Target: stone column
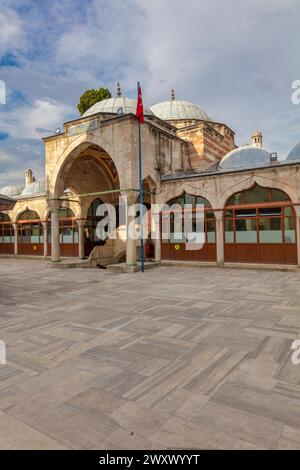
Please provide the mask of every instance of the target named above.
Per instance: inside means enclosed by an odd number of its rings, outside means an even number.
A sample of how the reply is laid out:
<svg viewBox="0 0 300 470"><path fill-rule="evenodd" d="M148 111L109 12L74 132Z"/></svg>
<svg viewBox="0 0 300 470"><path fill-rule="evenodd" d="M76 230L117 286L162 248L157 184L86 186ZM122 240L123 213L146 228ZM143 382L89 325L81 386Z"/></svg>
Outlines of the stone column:
<svg viewBox="0 0 300 470"><path fill-rule="evenodd" d="M51 262L59 262L61 261L60 254L59 233L59 205L52 205L51 210Z"/></svg>
<svg viewBox="0 0 300 470"><path fill-rule="evenodd" d="M300 208L299 206L295 206L296 220L296 227L297 245L297 261L299 267L300 265Z"/></svg>
<svg viewBox="0 0 300 470"><path fill-rule="evenodd" d="M85 255L84 253L85 249L85 233L84 235L85 220L77 220L78 230L79 251L79 253L78 255L80 259L83 259Z"/></svg>
<svg viewBox="0 0 300 470"><path fill-rule="evenodd" d="M155 257L155 261L160 263L161 259L161 224L160 217L159 204L152 204L151 215L152 232L152 236L154 239Z"/></svg>
<svg viewBox="0 0 300 470"><path fill-rule="evenodd" d="M126 237L126 266L131 268L137 265L137 261L136 250L137 249L135 223L135 211L133 205L129 205L127 210Z"/></svg>
<svg viewBox="0 0 300 470"><path fill-rule="evenodd" d="M223 210L216 210L218 211L214 211L216 219L216 238L217 260L217 264L219 265L223 265L224 263L224 227L223 214Z"/></svg>
<svg viewBox="0 0 300 470"><path fill-rule="evenodd" d="M159 263L161 262L161 238L159 234L159 238L155 239L155 261Z"/></svg>
<svg viewBox="0 0 300 470"><path fill-rule="evenodd" d="M14 235L14 255L18 255L18 229L17 231L18 224L16 223L11 224L13 225Z"/></svg>
<svg viewBox="0 0 300 470"><path fill-rule="evenodd" d="M47 257L48 253L48 225L46 221L44 222L42 222L43 232L43 239L44 257Z"/></svg>
<svg viewBox="0 0 300 470"><path fill-rule="evenodd" d="M161 241L160 218L160 204L156 202L157 195L155 190L154 189L151 195L151 218L150 222L151 236L152 241L153 240L154 244L154 248L155 260L156 262L160 263L161 259Z"/></svg>

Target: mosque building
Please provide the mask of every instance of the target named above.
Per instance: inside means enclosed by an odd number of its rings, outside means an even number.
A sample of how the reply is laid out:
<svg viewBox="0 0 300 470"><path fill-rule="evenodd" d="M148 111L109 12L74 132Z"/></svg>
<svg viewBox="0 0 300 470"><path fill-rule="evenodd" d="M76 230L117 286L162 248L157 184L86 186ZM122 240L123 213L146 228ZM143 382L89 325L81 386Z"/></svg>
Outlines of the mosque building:
<svg viewBox="0 0 300 470"><path fill-rule="evenodd" d="M168 260L209 262L221 265L228 263L247 263L300 265L300 142L292 149L285 160L278 160L277 155L263 148L262 132L255 131L249 144L237 148L233 129L212 118L196 104L176 99L173 89L170 99L150 107L144 106L145 123L140 127L143 153L143 183L144 199L148 208L154 203L204 204L205 242L200 250L187 250L185 238L178 240L171 236L169 240L155 239L148 255L158 262ZM43 139L45 147L45 180L36 180L31 169L26 170L23 187L12 185L0 188L0 255L31 255L50 258L54 263L68 257L83 259L102 266L126 261L127 270L136 268L138 256L137 241L125 236L130 216L124 224L118 223L117 236L104 242L97 237L96 227L100 219L96 211L102 202L119 207L119 195L127 195L129 204L134 204L138 199L139 176L138 157L138 123L135 116L136 100L123 96L118 83L116 96L96 103L79 118L65 123L62 131Z"/></svg>

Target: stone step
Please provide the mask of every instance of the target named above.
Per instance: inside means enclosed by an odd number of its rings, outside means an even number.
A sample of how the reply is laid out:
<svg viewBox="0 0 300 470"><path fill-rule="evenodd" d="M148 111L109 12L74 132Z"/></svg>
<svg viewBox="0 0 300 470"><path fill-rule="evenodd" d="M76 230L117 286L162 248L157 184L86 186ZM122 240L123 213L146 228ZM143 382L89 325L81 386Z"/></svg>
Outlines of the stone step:
<svg viewBox="0 0 300 470"><path fill-rule="evenodd" d="M141 266L139 261L136 266L127 266L126 263L122 263L112 264L107 266L107 270L111 271L112 272L133 273L138 272L141 270ZM145 270L147 270L159 266L159 263L155 262L145 262L144 266Z"/></svg>

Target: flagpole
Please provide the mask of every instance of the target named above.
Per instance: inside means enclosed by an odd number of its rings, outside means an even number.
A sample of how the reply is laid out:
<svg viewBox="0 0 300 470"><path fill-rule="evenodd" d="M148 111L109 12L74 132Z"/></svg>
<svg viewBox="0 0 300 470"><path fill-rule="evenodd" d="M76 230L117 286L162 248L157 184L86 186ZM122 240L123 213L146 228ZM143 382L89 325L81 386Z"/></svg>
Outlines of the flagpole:
<svg viewBox="0 0 300 470"><path fill-rule="evenodd" d="M141 268L141 272L144 272L144 251L143 230L143 199L142 178L142 156L141 135L141 124L139 120L138 123L138 135L139 157L139 188L140 208L139 213L140 219L140 252ZM138 85L139 87L139 82Z"/></svg>

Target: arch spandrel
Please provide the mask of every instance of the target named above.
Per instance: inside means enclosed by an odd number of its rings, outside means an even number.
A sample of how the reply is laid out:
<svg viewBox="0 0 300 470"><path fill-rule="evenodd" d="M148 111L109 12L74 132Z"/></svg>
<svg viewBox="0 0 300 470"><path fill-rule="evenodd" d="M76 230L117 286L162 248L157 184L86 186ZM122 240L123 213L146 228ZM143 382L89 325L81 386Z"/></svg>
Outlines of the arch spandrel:
<svg viewBox="0 0 300 470"><path fill-rule="evenodd" d="M24 204L23 202L17 203L15 207L9 213L12 223L17 223L20 219L20 215L26 211L29 210L35 211L38 215L41 221L47 220L46 219L46 215L49 210L48 205L46 205L46 201L42 204L37 205L33 202L26 202L24 200Z"/></svg>
<svg viewBox="0 0 300 470"><path fill-rule="evenodd" d="M51 175L47 182L47 192L49 198L54 198L60 196L62 181L62 174L68 171L77 158L80 158L80 154L90 146L95 145L109 156L115 165L119 179L120 187L131 187L131 183L130 162L122 158L122 154L115 152L113 147L103 138L90 133L79 136L72 140L66 147L57 160Z"/></svg>
<svg viewBox="0 0 300 470"><path fill-rule="evenodd" d="M216 193L211 192L205 188L199 188L198 189L196 185L186 184L177 185L171 189L161 192L158 196L157 202L163 204L167 203L170 200L181 196L184 192L195 196L199 196L204 198L210 203L211 207L215 207L216 201Z"/></svg>

